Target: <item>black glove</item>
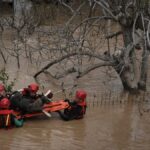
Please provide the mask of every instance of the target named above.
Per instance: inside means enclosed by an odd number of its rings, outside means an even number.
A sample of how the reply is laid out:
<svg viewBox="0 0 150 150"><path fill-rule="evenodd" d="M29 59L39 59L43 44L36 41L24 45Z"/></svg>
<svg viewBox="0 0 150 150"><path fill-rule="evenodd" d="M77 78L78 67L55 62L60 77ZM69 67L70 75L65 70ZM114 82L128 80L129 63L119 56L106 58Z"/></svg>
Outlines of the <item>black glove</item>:
<svg viewBox="0 0 150 150"><path fill-rule="evenodd" d="M70 100L66 98L64 101L69 103L70 101Z"/></svg>
<svg viewBox="0 0 150 150"><path fill-rule="evenodd" d="M55 111L59 114L62 112L59 110Z"/></svg>
<svg viewBox="0 0 150 150"><path fill-rule="evenodd" d="M47 97L43 96L42 96L41 99L43 103L43 104L51 102L50 101Z"/></svg>
<svg viewBox="0 0 150 150"><path fill-rule="evenodd" d="M50 99L53 97L53 93L50 93L46 96Z"/></svg>

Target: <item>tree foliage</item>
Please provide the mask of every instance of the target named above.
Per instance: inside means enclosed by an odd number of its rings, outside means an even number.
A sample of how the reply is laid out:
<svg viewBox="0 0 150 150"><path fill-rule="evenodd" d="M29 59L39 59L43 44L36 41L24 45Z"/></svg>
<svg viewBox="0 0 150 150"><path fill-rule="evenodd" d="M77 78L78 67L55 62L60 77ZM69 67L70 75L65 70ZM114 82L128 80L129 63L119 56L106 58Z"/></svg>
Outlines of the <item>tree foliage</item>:
<svg viewBox="0 0 150 150"><path fill-rule="evenodd" d="M16 78L15 80L14 78L13 81L10 81L9 76L6 72L5 69L1 69L3 70L0 70L0 80L5 86L7 92L12 92L13 87L15 83Z"/></svg>

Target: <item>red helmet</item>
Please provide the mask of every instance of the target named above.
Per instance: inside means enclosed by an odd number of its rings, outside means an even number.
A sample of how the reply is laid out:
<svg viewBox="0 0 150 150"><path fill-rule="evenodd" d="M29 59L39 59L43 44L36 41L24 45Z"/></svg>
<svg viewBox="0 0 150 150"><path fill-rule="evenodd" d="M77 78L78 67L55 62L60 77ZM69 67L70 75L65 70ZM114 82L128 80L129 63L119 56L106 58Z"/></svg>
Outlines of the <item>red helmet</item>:
<svg viewBox="0 0 150 150"><path fill-rule="evenodd" d="M29 90L36 93L39 89L39 86L35 83L33 83L28 86Z"/></svg>
<svg viewBox="0 0 150 150"><path fill-rule="evenodd" d="M76 98L78 98L84 100L86 99L87 93L86 92L82 90L78 90L77 92L76 90Z"/></svg>
<svg viewBox="0 0 150 150"><path fill-rule="evenodd" d="M5 88L3 84L0 84L0 92L4 91L5 89Z"/></svg>
<svg viewBox="0 0 150 150"><path fill-rule="evenodd" d="M3 98L0 102L0 108L4 109L8 109L10 105L10 100L6 99L8 98Z"/></svg>

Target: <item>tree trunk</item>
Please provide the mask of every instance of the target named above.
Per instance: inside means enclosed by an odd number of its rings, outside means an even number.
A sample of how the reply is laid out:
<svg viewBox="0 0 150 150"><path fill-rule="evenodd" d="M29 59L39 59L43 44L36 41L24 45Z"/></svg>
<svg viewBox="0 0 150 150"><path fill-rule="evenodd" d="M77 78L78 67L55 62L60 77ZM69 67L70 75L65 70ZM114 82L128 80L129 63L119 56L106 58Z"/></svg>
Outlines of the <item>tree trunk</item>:
<svg viewBox="0 0 150 150"><path fill-rule="evenodd" d="M32 7L32 2L29 0L15 0L13 1L14 5L14 23L15 27L20 28L26 23L27 23L28 20L29 22L28 18L30 18Z"/></svg>
<svg viewBox="0 0 150 150"><path fill-rule="evenodd" d="M138 87L138 66L136 60L135 54L134 51L134 47L129 53L128 50L128 45L133 43L132 34L132 28L128 27L130 28L122 28L123 30L123 36L124 44L126 49L124 53L123 62L122 68L121 66L117 72L119 73L121 81L122 81L123 86L125 90L136 91L137 91Z"/></svg>
<svg viewBox="0 0 150 150"><path fill-rule="evenodd" d="M149 51L147 50L147 46L144 46L143 51L142 57L141 70L140 80L138 85L139 87L139 89L144 90L146 90L146 85L148 70L148 65L149 55Z"/></svg>

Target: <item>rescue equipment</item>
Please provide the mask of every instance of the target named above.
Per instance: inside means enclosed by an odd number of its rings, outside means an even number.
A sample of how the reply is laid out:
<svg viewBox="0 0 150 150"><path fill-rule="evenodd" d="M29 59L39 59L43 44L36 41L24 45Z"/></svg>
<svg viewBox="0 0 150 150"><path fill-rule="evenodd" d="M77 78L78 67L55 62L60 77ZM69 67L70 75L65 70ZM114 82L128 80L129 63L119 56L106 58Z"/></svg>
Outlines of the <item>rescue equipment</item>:
<svg viewBox="0 0 150 150"><path fill-rule="evenodd" d="M68 102L63 101L65 100L60 100L58 101L54 101L44 105L43 108L44 111L50 113L50 112L54 112L68 108L69 106ZM43 112L37 112L25 114L23 114L19 111L17 111L5 109L6 110L0 110L0 116L3 115L10 115L12 114L17 119L31 118L31 117L43 115Z"/></svg>

